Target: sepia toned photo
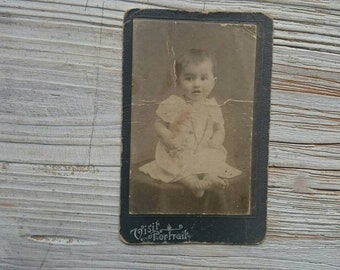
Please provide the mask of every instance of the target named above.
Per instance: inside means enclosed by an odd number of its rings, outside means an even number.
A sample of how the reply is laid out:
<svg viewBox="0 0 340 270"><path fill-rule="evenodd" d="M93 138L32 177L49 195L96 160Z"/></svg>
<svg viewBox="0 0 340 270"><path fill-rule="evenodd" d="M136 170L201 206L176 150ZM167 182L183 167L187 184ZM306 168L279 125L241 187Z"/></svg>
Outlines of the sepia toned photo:
<svg viewBox="0 0 340 270"><path fill-rule="evenodd" d="M269 16L259 13L210 12L206 13L187 11L151 9L134 9L126 13L124 20L122 141L120 237L124 243L137 244L180 242L191 243L218 243L251 244L258 243L265 238L266 224L270 91L272 55L273 21Z"/></svg>
<svg viewBox="0 0 340 270"><path fill-rule="evenodd" d="M131 110L131 131L129 208L130 214L215 214L246 215L250 213L253 100L254 96L257 28L255 24L244 24L175 20L135 19L133 26Z"/></svg>

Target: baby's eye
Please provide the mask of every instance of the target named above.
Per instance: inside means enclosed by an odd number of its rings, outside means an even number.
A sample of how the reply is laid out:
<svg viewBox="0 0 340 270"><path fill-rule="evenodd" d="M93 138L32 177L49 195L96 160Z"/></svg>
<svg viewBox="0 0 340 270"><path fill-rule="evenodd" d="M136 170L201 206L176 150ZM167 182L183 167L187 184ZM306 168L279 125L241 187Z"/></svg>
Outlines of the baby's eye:
<svg viewBox="0 0 340 270"><path fill-rule="evenodd" d="M206 76L204 76L200 78L202 79L200 80L204 80L203 81L210 79Z"/></svg>
<svg viewBox="0 0 340 270"><path fill-rule="evenodd" d="M189 77L185 77L184 80L188 81L192 81L193 79L193 77L187 76Z"/></svg>

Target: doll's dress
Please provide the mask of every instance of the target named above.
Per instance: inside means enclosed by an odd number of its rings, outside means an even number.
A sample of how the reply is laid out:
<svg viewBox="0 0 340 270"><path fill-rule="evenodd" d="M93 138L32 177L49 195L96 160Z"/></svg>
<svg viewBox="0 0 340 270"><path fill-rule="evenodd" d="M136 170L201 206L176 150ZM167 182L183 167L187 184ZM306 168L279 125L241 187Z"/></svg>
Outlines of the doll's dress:
<svg viewBox="0 0 340 270"><path fill-rule="evenodd" d="M218 176L222 178L231 178L240 175L241 171L231 166L226 163L227 152L222 144L216 148L210 147L208 143L214 132L214 125L219 124L224 128L224 121L221 109L214 98L208 98L199 103L192 103L186 102L184 98L174 95L172 95L162 102L156 111L156 115L165 123L175 136L177 141L181 144L183 150L175 156L171 156L165 145L160 141L157 143L154 160L140 167L139 170L155 179L168 183L177 181L187 176L210 173Z"/></svg>

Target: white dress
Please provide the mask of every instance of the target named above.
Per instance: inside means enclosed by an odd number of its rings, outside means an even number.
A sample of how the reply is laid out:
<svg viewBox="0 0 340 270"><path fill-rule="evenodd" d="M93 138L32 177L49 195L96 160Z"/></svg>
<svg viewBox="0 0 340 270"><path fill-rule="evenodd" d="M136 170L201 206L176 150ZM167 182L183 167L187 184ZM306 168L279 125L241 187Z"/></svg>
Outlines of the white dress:
<svg viewBox="0 0 340 270"><path fill-rule="evenodd" d="M224 128L224 121L221 109L214 98L207 99L201 103L192 105L179 96L172 95L162 102L156 111L158 117L168 124L169 128L181 144L183 150L175 157L170 156L165 145L160 140L157 144L155 154L155 160L140 167L139 170L149 175L153 178L168 183L177 181L189 175L193 175L210 173L225 178L231 178L241 174L241 171L232 167L226 163L227 152L222 144L217 148L209 147L208 143L214 132L214 125L217 123Z"/></svg>

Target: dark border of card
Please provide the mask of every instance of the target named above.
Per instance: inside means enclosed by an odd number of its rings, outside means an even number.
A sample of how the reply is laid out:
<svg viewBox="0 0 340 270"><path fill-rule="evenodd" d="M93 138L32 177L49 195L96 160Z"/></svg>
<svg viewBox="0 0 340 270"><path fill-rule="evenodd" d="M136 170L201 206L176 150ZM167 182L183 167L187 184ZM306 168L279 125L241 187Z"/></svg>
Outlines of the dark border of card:
<svg viewBox="0 0 340 270"><path fill-rule="evenodd" d="M273 22L270 17L261 13L236 13L220 12L204 13L172 10L150 9L134 9L127 12L124 19L123 42L123 100L121 169L121 202L120 225L120 239L125 243L131 244L174 243L209 243L232 244L257 244L264 240L266 229L267 175L268 161L270 106L271 71L272 63L273 28ZM130 143L131 131L131 96L132 70L133 20L138 18L164 20L209 21L225 23L251 23L257 25L257 42L253 123L251 189L251 215L231 215L151 214L129 214Z"/></svg>

